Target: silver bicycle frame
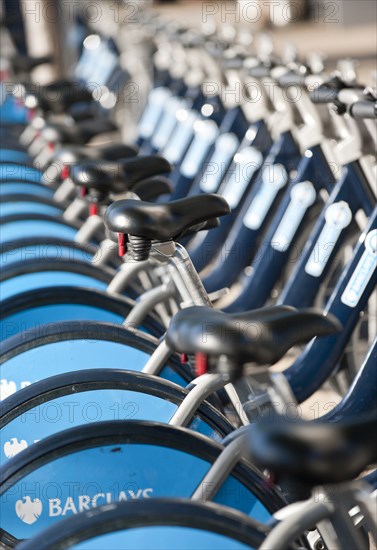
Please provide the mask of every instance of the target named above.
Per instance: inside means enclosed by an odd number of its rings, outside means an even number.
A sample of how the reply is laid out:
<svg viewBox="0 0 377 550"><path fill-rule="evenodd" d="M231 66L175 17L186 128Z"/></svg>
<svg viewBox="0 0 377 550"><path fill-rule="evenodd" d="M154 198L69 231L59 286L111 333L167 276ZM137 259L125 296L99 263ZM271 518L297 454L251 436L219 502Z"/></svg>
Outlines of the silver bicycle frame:
<svg viewBox="0 0 377 550"><path fill-rule="evenodd" d="M333 550L358 549L364 547L362 537L355 523L352 513L356 506L360 509L367 531L376 539L376 531L377 527L376 514L377 503L375 494L371 494L368 485L360 481L324 487L318 487L313 490L312 497L307 501L290 505L277 513L277 518L284 517L272 530L260 547L260 550L286 549L307 531L313 531L308 539L313 550L320 548L319 544L322 540L327 548ZM317 526L320 537L313 530L313 526Z"/></svg>

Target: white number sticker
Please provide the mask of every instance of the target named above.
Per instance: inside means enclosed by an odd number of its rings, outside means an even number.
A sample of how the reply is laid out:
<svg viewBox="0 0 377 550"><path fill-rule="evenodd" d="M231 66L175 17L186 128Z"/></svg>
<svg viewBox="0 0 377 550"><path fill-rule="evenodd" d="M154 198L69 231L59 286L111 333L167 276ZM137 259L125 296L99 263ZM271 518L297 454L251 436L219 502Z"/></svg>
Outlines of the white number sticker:
<svg viewBox="0 0 377 550"><path fill-rule="evenodd" d="M183 160L181 168L181 174L186 177L189 178L195 177L202 167L202 165L211 147L219 133L218 127L214 121L210 120L199 120L194 123L195 136L193 141Z"/></svg>
<svg viewBox="0 0 377 550"><path fill-rule="evenodd" d="M150 138L155 130L159 119L162 114L165 105L169 98L171 98L171 92L166 88L160 87L150 91L148 102L139 122L138 129L138 133L141 138L146 139Z"/></svg>
<svg viewBox="0 0 377 550"><path fill-rule="evenodd" d="M167 145L161 154L171 163L176 164L180 162L194 134L194 125L199 116L195 111L191 111L187 109L179 109L176 114L176 116L178 123Z"/></svg>
<svg viewBox="0 0 377 550"><path fill-rule="evenodd" d="M263 157L260 151L253 147L248 147L243 149L234 156L234 162L229 172L230 176L221 193L224 199L228 202L229 206L233 209L237 207L243 195L253 176L262 165L263 161Z"/></svg>
<svg viewBox="0 0 377 550"><path fill-rule="evenodd" d="M308 209L316 200L316 192L313 184L309 181L305 181L296 184L291 191L291 200L275 233L272 239L271 247L280 252L284 252L291 243Z"/></svg>
<svg viewBox="0 0 377 550"><path fill-rule="evenodd" d="M239 141L236 135L232 133L227 133L220 135L216 141L215 150L211 158L207 164L199 186L203 192L210 193L216 192L220 185L225 175L229 163L239 147Z"/></svg>
<svg viewBox="0 0 377 550"><path fill-rule="evenodd" d="M347 286L342 295L341 299L342 303L352 308L356 307L372 276L377 266L377 228L368 233L365 239L365 250Z"/></svg>
<svg viewBox="0 0 377 550"><path fill-rule="evenodd" d="M238 149L240 142L235 134L227 133L228 134L223 134L217 138L215 149L211 158L208 162L200 184L200 189L206 193L215 193L219 187L225 175L229 163Z"/></svg>
<svg viewBox="0 0 377 550"><path fill-rule="evenodd" d="M255 230L260 228L267 214L280 190L285 186L288 180L287 172L282 164L273 164L264 168L262 175L262 183L257 193L251 203L247 211L243 221L244 225L250 229Z"/></svg>
<svg viewBox="0 0 377 550"><path fill-rule="evenodd" d="M186 103L182 99L174 98L170 98L168 104L164 110L164 113L161 121L158 125L153 135L152 142L153 146L158 150L162 150L166 146L169 139L177 123L176 114L179 109L186 107Z"/></svg>
<svg viewBox="0 0 377 550"><path fill-rule="evenodd" d="M305 272L314 277L318 277L322 275L324 269L340 236L342 232L352 221L352 213L347 203L343 201L331 205L327 208L325 216L326 222L316 243L313 249L310 257L305 267Z"/></svg>

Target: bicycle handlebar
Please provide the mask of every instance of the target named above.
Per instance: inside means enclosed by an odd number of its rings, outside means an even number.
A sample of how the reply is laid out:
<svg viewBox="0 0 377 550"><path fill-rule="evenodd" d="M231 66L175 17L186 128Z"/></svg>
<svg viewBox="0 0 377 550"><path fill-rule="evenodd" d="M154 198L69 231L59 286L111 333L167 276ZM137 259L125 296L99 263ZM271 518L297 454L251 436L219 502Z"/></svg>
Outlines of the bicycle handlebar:
<svg viewBox="0 0 377 550"><path fill-rule="evenodd" d="M375 101L360 100L352 104L349 111L352 117L358 119L373 119L377 118L377 102Z"/></svg>
<svg viewBox="0 0 377 550"><path fill-rule="evenodd" d="M342 88L329 82L322 84L309 93L311 101L316 104L322 104L331 103L337 101L339 92Z"/></svg>
<svg viewBox="0 0 377 550"><path fill-rule="evenodd" d="M281 87L285 88L294 85L298 86L305 87L306 83L306 79L307 75L302 73L298 73L294 71L289 71L284 74L278 78L278 82Z"/></svg>

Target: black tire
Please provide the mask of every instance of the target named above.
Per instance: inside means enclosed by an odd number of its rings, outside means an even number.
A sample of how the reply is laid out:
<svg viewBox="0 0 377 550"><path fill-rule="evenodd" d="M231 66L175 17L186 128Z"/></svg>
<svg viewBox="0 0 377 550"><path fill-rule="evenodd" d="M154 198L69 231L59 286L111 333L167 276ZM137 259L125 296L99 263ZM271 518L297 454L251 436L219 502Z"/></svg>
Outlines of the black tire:
<svg viewBox="0 0 377 550"><path fill-rule="evenodd" d="M122 390L126 392L136 392L155 396L175 404L179 406L188 394L189 390L161 378L133 371L106 369L95 369L77 371L51 377L31 385L10 396L1 404L0 429L3 430L9 423L27 413L35 407L51 403L54 400L71 395L75 395L86 392L99 392L103 390ZM200 406L193 418L199 418L214 430L219 438L223 438L234 430L233 425L214 407L205 400ZM25 424L25 435L27 432L27 424ZM61 430L55 430L56 433Z"/></svg>
<svg viewBox="0 0 377 550"><path fill-rule="evenodd" d="M26 331L9 338L1 344L0 349L1 353L0 358L0 365L4 365L8 361L22 353L35 350L39 347L57 342L71 341L80 340L91 341L95 339L100 341L113 342L130 346L151 355L156 348L156 341L140 334L132 332L121 325L107 323L80 321L75 322L66 322L43 325L37 335L34 330ZM193 376L187 364L182 364L176 354L172 354L168 362L168 366L180 376L184 380L188 383L192 380ZM147 323L144 328L149 328ZM151 328L153 328L153 322Z"/></svg>
<svg viewBox="0 0 377 550"><path fill-rule="evenodd" d="M46 260L42 254L46 247L51 247L55 248L58 255L59 248L67 247L73 250L80 250L88 255L88 259L95 256L98 251L98 245L77 243L73 241L69 241L65 239L47 237L39 238L32 238L28 239L26 235L22 242L13 242L2 244L0 247L0 254L12 254L12 252L30 247L37 258L42 262ZM111 265L118 266L123 263L121 258L113 257ZM57 255L56 260L60 260L62 258ZM40 257L37 252L38 250L42 252Z"/></svg>
<svg viewBox="0 0 377 550"><path fill-rule="evenodd" d="M69 457L73 454L77 457L80 451L84 452L98 448L102 449L110 446L114 449L107 455L108 459L103 458L101 464L104 474L109 474L109 461L111 457L124 456L120 451L122 445L136 444L136 446L145 445L157 446L162 449L170 448L174 453L178 451L194 458L196 457L210 464L214 462L219 455L222 449L221 445L201 435L184 428L178 428L154 422L136 421L110 421L96 423L82 427L73 428L52 436L31 446L28 450L17 455L2 468L2 482L0 486L0 494L5 502L8 492L13 490L18 482L31 473L57 460ZM241 460L232 470L232 477L247 490L272 514L286 503L281 496L262 475L259 471ZM5 531L3 522L3 528L0 532L0 543L13 547L18 541L13 534ZM158 462L156 468L165 470L166 476L166 464ZM127 474L132 475L133 483L138 483L133 470ZM156 472L151 474L148 468L148 481L151 476L154 480ZM38 486L43 487L42 481L38 481ZM101 485L102 491L105 491L105 486ZM126 482L125 473L122 482ZM92 475L88 469L88 476ZM148 514L143 513L143 518ZM169 471L169 477L173 474ZM227 499L227 493L223 496ZM145 454L146 459L150 458ZM147 502L143 499L142 503Z"/></svg>
<svg viewBox="0 0 377 550"><path fill-rule="evenodd" d="M111 313L125 319L132 309L134 302L129 298L120 296L115 298L103 291L78 287L48 287L39 289L38 292L32 290L12 296L2 302L1 306L0 327L6 327L7 318L13 318L12 325L14 322L14 316L23 314L27 315L29 311L35 308L39 308L72 304L76 306L88 306L102 310L104 314ZM150 314L145 317L142 326L146 329L148 333L158 338L164 333L164 329L159 322L156 315ZM72 317L69 319L73 322L89 320L85 318L85 313L82 318ZM55 319L53 323L69 323L69 320L64 319ZM2 339L12 338L13 335L1 334ZM40 321L36 320L35 327L41 327ZM31 332L31 325L28 331L24 329L19 332ZM108 275L105 271L103 277L105 281ZM89 272L93 271L89 266Z"/></svg>
<svg viewBox="0 0 377 550"><path fill-rule="evenodd" d="M22 543L17 547L21 550L63 550L86 540L118 531L155 526L161 526L184 527L213 532L227 537L253 548L257 548L265 538L265 528L237 511L212 503L204 504L178 499L158 499L154 500L118 503L110 509L100 507L93 512L80 514L76 517L65 520L58 526L47 530L37 537Z"/></svg>

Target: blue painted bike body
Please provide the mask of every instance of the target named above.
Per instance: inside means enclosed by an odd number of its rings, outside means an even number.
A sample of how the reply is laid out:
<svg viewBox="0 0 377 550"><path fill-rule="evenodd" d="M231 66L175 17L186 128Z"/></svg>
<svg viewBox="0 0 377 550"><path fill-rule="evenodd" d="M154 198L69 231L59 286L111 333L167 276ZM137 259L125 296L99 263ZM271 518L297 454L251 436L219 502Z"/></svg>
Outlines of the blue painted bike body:
<svg viewBox="0 0 377 550"><path fill-rule="evenodd" d="M272 146L266 158L255 182L250 189L242 207L213 264L210 273L204 277L203 282L208 291L212 292L224 287L232 285L252 259L261 235L269 223L284 193L284 188L288 181L290 172L297 169L301 156L290 132L285 132Z"/></svg>
<svg viewBox="0 0 377 550"><path fill-rule="evenodd" d="M375 208L370 218L368 226L355 247L351 261L344 270L324 310L336 316L344 327L341 332L333 336L313 339L293 365L285 371L285 375L298 401L301 402L315 392L335 370L353 331L358 323L361 313L365 308L372 293L376 289L377 279L376 245L377 233L377 208ZM369 392L366 386L364 391Z"/></svg>
<svg viewBox="0 0 377 550"><path fill-rule="evenodd" d="M267 301L287 262L294 249L296 240L307 222L307 218L316 205L323 204L320 194L321 188L331 192L334 184L334 176L320 146L316 146L306 153L299 165L297 176L291 181L269 226L263 237L263 241L247 273L242 280L242 289L238 297L227 309L232 312L261 307ZM295 192L297 188L299 196L303 191L303 198L296 201Z"/></svg>

